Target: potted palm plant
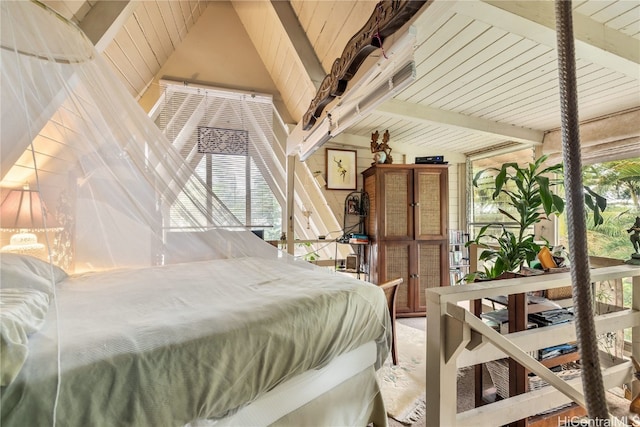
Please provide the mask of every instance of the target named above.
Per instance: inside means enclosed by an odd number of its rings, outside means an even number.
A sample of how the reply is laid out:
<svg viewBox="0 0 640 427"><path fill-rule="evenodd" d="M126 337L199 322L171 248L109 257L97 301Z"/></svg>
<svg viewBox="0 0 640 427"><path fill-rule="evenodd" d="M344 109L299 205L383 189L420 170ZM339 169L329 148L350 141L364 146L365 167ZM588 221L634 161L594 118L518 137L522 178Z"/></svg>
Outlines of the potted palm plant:
<svg viewBox="0 0 640 427"><path fill-rule="evenodd" d="M489 173L494 173L496 177L491 181L492 189L492 200L502 198L510 208L498 210L515 224L513 232L500 223L491 223L483 226L473 240L468 241L467 246L474 244L482 251L478 258L486 264L483 271L469 273L465 279L468 283L480 279L495 279L520 270L524 266L528 266L537 256L543 246L548 246L548 241L537 241L532 230L533 226L542 220L562 213L564 209L564 200L556 193L556 189L564 184L561 176L563 169L562 163L546 166L546 154L533 162L523 166L513 163L505 163L499 168L489 168L476 173L472 183L477 188L481 179ZM606 208L606 199L584 186L585 204L593 214L593 222L597 225L603 222L602 213ZM491 228L500 230L495 234L491 233Z"/></svg>

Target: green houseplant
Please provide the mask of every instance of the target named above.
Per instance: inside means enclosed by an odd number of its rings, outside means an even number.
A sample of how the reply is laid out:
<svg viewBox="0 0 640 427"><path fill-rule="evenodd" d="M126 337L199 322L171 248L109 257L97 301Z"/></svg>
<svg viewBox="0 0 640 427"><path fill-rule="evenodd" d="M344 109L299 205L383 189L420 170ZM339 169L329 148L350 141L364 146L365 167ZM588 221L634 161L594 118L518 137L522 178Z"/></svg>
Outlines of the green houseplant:
<svg viewBox="0 0 640 427"><path fill-rule="evenodd" d="M534 225L545 218L563 213L565 201L556 193L556 189L563 184L563 179L554 177L563 173L563 165L559 163L548 166L544 165L549 156L542 156L534 162L521 166L516 163L505 163L499 168L489 168L476 173L472 183L477 188L481 179L488 173L495 173L495 177L491 182L492 200L500 198L511 208L498 210L516 224L512 232L500 223L490 223L482 227L475 238L467 243L467 246L475 244L482 250L478 259L486 262L484 271L470 273L464 278L468 283L478 279L492 279L500 277L506 273L519 271L524 265L529 265L536 257L542 247L549 243L536 241L531 230ZM602 213L606 207L606 199L594 192L589 187L584 187L585 203L587 207L593 214L593 222L597 225L603 222ZM493 234L488 230L493 227L500 230L498 234Z"/></svg>

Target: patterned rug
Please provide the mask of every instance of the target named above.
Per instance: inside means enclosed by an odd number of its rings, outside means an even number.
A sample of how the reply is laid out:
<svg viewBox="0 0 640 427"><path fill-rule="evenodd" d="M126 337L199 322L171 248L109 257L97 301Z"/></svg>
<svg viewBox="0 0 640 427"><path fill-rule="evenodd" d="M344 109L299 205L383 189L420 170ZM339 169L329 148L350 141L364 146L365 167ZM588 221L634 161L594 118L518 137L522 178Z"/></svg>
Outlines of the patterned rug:
<svg viewBox="0 0 640 427"><path fill-rule="evenodd" d="M399 365L391 365L391 355L377 374L388 416L405 425L416 424L423 427L426 411L426 399L425 395L426 383L426 354L425 331L407 326L397 322L398 355ZM607 391L606 396L609 410L614 419L626 422L626 425L640 426L640 415L629 413L629 405L630 401L624 398L624 391L618 387ZM469 392L473 387L471 370L465 369L458 372L458 412L473 408L473 395ZM484 375L489 378L488 373Z"/></svg>
<svg viewBox="0 0 640 427"><path fill-rule="evenodd" d="M426 408L425 398L426 380L426 354L425 331L410 327L396 322L397 327L398 365L392 365L390 356L377 374L387 414L394 419L404 424L412 424L424 417Z"/></svg>

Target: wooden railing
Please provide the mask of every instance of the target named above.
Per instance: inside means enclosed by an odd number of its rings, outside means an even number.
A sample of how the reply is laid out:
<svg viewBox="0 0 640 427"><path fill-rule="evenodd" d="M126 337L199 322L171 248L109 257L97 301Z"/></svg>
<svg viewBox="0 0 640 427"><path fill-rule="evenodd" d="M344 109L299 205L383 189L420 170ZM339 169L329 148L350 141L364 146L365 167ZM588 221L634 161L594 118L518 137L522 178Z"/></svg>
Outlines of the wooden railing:
<svg viewBox="0 0 640 427"><path fill-rule="evenodd" d="M560 288L571 284L570 272L536 276L483 282L451 287L431 288L426 291L428 317L427 322L427 346L426 399L428 415L426 419L427 426L458 426L503 425L544 412L572 401L584 407L584 398L580 377L566 383L528 353L544 348L577 340L575 326L572 322L501 335L465 308L474 300ZM510 357L551 385L546 387L484 405L461 413L456 413L457 386L456 379L458 369L504 358ZM593 269L590 275L593 283L628 278L632 278L633 295L631 308L596 316L596 335L632 328L631 352L640 361L640 266L620 265ZM615 363L609 358L601 357L603 380L606 390L630 382L633 372L631 361L617 358Z"/></svg>

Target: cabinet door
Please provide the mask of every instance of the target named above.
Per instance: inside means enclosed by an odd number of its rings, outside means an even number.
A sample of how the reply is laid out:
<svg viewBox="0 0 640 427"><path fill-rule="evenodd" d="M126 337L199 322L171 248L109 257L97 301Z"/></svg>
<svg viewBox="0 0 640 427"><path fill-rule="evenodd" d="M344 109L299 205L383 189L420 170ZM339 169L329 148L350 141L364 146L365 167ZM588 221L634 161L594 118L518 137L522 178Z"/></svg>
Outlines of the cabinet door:
<svg viewBox="0 0 640 427"><path fill-rule="evenodd" d="M411 265L410 264L413 259L412 252L414 242L397 242L385 242L378 245L379 256L378 259L378 270L380 274L378 278L378 283L380 283L397 278L404 278L403 283L399 286L396 301L396 309L398 313L408 313L414 311L414 297L415 293L410 278Z"/></svg>
<svg viewBox="0 0 640 427"><path fill-rule="evenodd" d="M417 249L417 270L418 274L416 282L414 300L415 301L414 308L415 311L426 311L426 289L443 286L449 286L448 261L448 249L446 241L421 241L416 243Z"/></svg>
<svg viewBox="0 0 640 427"><path fill-rule="evenodd" d="M415 170L414 187L415 213L415 238L418 240L440 240L448 238L447 228L448 214L448 184L447 169L441 168L421 168Z"/></svg>
<svg viewBox="0 0 640 427"><path fill-rule="evenodd" d="M377 187L378 186L376 174L372 173L363 175L364 186L364 190L367 194L369 199L369 211L365 220L366 224L365 231L370 236L377 236L379 232L378 203L380 195L378 194Z"/></svg>
<svg viewBox="0 0 640 427"><path fill-rule="evenodd" d="M382 222L381 227L381 238L393 240L402 240L413 239L413 207L412 209L413 195L412 191L413 183L413 171L410 169L394 169L392 170L383 170L381 176L381 196L382 212L380 212Z"/></svg>

